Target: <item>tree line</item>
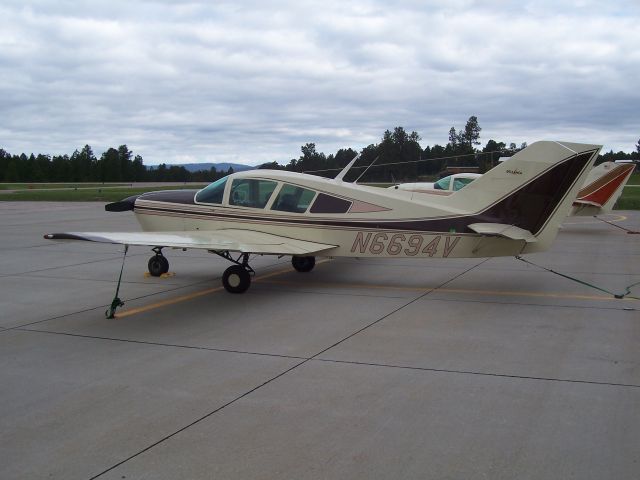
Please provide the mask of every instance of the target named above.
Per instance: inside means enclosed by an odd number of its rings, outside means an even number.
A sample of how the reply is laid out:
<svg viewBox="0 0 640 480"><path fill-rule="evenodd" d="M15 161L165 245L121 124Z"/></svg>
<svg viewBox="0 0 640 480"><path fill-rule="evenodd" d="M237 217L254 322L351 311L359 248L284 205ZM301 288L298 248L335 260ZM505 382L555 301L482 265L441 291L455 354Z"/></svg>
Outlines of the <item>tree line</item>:
<svg viewBox="0 0 640 480"><path fill-rule="evenodd" d="M116 148L110 148L98 157L94 156L92 148L86 144L81 150L76 150L70 155L62 155L30 154L12 155L0 148L0 180L11 183L22 182L28 183L43 182L183 182L191 181L206 183L214 181L234 171L218 171L214 168L191 173L182 166L162 164L154 168L145 167L142 156L134 154L125 144Z"/></svg>
<svg viewBox="0 0 640 480"><path fill-rule="evenodd" d="M341 149L333 155L317 152L315 143L307 143L301 147L301 155L285 165L275 162L265 163L257 167L311 173L332 178L359 153L360 157L345 179L352 182L362 176L361 181L371 181L392 182L418 179L439 174L449 167L476 167L481 174L495 166L500 157L507 157L526 147L526 142L519 146L489 139L481 149L480 134L482 129L476 116L471 116L463 128L450 127L447 145L420 146L421 137L416 131L408 132L401 126L384 132L380 143L368 145L359 152L351 148ZM141 155L135 155L126 145L108 149L97 158L88 144L80 150L75 150L73 154L52 156L44 154L12 155L0 148L0 180L7 182L152 182L212 182L234 171L219 171L214 168L192 172L181 166L162 164L152 169L145 167ZM597 163L612 160L640 160L640 139L634 153L611 151L600 155Z"/></svg>
<svg viewBox="0 0 640 480"><path fill-rule="evenodd" d="M508 143L491 139L481 148L480 136L481 128L476 116L471 116L463 128L458 130L453 126L449 129L448 144L421 147L420 143L421 138L416 131L408 132L402 127L395 127L393 131L388 130L384 132L380 143L367 146L360 152L360 156L345 178L346 181L352 181L362 176L361 181L378 182L398 182L436 176L444 173L448 167L476 167L479 173L483 173L495 166L501 157L508 157L525 148L528 144L524 143L518 146L514 142ZM308 143L301 147L301 155L284 166L275 162L265 163L257 168L271 168L310 173L333 178L358 152L352 149L341 149L335 154L326 155L316 151L315 143ZM596 163L617 160L640 160L640 139L632 153L610 151L600 155Z"/></svg>

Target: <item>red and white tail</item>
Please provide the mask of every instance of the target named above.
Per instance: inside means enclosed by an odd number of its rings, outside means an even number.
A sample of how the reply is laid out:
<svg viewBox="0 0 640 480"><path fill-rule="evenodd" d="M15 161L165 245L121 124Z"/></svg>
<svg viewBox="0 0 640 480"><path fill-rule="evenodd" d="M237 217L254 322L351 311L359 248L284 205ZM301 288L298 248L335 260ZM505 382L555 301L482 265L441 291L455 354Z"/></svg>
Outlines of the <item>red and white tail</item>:
<svg viewBox="0 0 640 480"><path fill-rule="evenodd" d="M573 206L570 215L575 216L592 216L606 213L610 213L614 205L620 196L636 165L633 163L623 163L605 162L593 168L579 192Z"/></svg>

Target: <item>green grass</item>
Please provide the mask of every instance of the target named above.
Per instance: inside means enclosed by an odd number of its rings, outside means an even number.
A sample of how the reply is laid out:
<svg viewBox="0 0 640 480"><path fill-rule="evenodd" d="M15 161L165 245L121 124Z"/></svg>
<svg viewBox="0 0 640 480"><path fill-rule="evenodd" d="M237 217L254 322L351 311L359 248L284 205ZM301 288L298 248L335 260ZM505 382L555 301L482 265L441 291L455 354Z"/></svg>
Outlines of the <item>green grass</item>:
<svg viewBox="0 0 640 480"><path fill-rule="evenodd" d="M110 183L106 184L98 183L0 183L0 190L26 190L49 189L76 188L84 188L93 187L98 188L107 186L111 187L126 186L130 184L122 183Z"/></svg>
<svg viewBox="0 0 640 480"><path fill-rule="evenodd" d="M633 173L629 179L627 185L640 185L640 172L636 172L638 173Z"/></svg>
<svg viewBox="0 0 640 480"><path fill-rule="evenodd" d="M615 210L640 210L640 187L625 187L622 194L620 198L616 203L614 207Z"/></svg>
<svg viewBox="0 0 640 480"><path fill-rule="evenodd" d="M25 190L17 191L12 193L0 194L0 201L86 201L109 202L118 201L130 196L152 191L182 189L184 188L180 186L170 186L166 187L156 186L157 187L137 188L99 188L75 190ZM203 187L203 185L189 185L189 189L198 189Z"/></svg>

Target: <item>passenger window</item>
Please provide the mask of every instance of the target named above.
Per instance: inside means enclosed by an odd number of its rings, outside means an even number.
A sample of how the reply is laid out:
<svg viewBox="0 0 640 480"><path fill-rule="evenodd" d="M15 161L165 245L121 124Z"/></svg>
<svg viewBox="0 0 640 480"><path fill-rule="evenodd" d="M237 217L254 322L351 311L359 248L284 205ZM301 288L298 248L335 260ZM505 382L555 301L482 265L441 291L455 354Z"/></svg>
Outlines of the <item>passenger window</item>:
<svg viewBox="0 0 640 480"><path fill-rule="evenodd" d="M316 192L301 187L297 187L292 185L284 184L282 187L273 204L272 210L297 213L304 213L313 199Z"/></svg>
<svg viewBox="0 0 640 480"><path fill-rule="evenodd" d="M450 188L451 176L447 176L437 181L434 185L434 189L447 190Z"/></svg>
<svg viewBox="0 0 640 480"><path fill-rule="evenodd" d="M310 213L346 213L349 209L352 202L348 201L322 193L319 193L310 210Z"/></svg>
<svg viewBox="0 0 640 480"><path fill-rule="evenodd" d="M264 208L268 202L278 182L265 180L251 179L237 179L233 181L230 192L229 203L231 205L255 208Z"/></svg>
<svg viewBox="0 0 640 480"><path fill-rule="evenodd" d="M475 178L466 178L462 177L464 178L458 178L454 180L454 191L457 191L461 189L465 186L472 182Z"/></svg>
<svg viewBox="0 0 640 480"><path fill-rule="evenodd" d="M203 189L196 193L195 200L197 202L206 203L221 204L223 200L223 196L225 187L228 177L224 177L209 185Z"/></svg>

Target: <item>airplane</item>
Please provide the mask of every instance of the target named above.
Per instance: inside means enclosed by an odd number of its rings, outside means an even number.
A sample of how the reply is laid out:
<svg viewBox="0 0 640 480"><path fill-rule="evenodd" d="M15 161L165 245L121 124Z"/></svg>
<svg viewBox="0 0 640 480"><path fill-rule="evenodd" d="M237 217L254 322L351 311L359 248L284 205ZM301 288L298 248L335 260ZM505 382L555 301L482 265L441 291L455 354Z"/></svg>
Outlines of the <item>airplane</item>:
<svg viewBox="0 0 640 480"><path fill-rule="evenodd" d="M584 184L578 193L577 197L573 204L570 214L572 216L596 216L602 214L610 213L621 194L631 175L636 167L636 164L631 162L605 162L594 167L590 172Z"/></svg>
<svg viewBox="0 0 640 480"><path fill-rule="evenodd" d="M402 183L388 187L389 189L414 191L417 192L440 195L449 195L454 192L459 190L483 175L481 174L464 172L466 173L457 173L443 177L435 182L424 182Z"/></svg>
<svg viewBox="0 0 640 480"><path fill-rule="evenodd" d="M577 196L570 211L569 216L595 216L610 213L621 194L636 166L634 162L605 162L592 168ZM480 178L483 174L471 173L458 173L441 178L436 182L425 182L403 183L389 187L389 189L404 190L436 195L448 195L465 187L474 180Z"/></svg>
<svg viewBox="0 0 640 480"><path fill-rule="evenodd" d="M74 232L45 234L44 239L63 241L76 240L117 244L150 246L155 255L148 260L150 275L158 276L169 271L169 263L162 252L163 248L206 250L233 263L222 275L222 284L229 293L243 293L249 288L254 271L249 262L251 255L291 256L294 270L309 273L314 267L316 257L437 258L466 258L510 256L543 251L550 247L580 188L599 153L601 146L553 141L541 141L532 144L462 189L447 196L426 195L409 191L393 190L344 182L343 178L356 161L356 156L334 179L280 170L247 170L226 176L200 190L166 190L135 195L104 206L107 211L133 211L143 232Z"/></svg>

